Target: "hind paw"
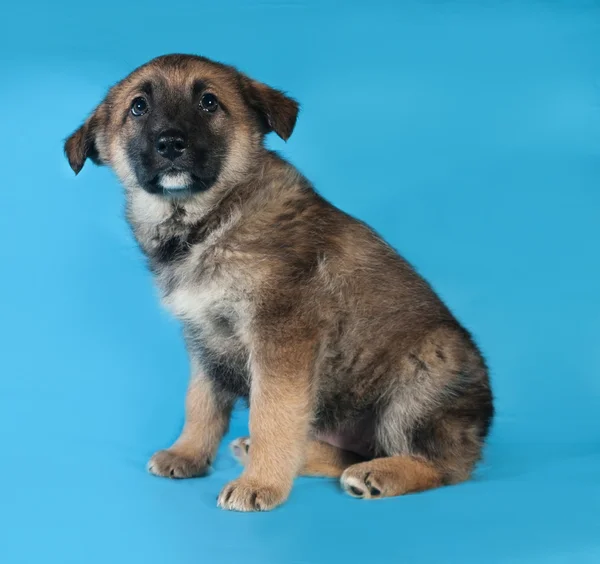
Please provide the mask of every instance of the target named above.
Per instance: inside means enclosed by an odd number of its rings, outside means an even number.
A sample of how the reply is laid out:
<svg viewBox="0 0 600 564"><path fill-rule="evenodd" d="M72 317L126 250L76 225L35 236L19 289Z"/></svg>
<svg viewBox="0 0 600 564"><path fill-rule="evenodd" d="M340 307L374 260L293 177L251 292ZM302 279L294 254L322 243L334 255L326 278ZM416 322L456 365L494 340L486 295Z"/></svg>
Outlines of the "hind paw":
<svg viewBox="0 0 600 564"><path fill-rule="evenodd" d="M342 475L340 481L342 488L350 495L357 498L372 499L376 499L385 496L384 484L376 471L370 471L361 464L356 464L346 469Z"/></svg>
<svg viewBox="0 0 600 564"><path fill-rule="evenodd" d="M230 443L230 449L234 458L244 466L247 464L249 456L250 441L250 437L241 437L236 439Z"/></svg>

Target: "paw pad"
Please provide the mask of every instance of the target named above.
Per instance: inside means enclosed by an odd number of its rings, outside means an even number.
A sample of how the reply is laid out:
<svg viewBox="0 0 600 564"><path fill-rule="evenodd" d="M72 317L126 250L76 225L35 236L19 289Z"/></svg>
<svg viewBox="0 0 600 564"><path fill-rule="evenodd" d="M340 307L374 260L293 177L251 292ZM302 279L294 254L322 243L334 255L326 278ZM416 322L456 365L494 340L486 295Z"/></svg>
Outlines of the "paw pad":
<svg viewBox="0 0 600 564"><path fill-rule="evenodd" d="M357 498L372 499L381 497L382 493L381 485L377 481L371 472L365 472L359 468L349 467L342 475L340 480L342 488L350 495Z"/></svg>

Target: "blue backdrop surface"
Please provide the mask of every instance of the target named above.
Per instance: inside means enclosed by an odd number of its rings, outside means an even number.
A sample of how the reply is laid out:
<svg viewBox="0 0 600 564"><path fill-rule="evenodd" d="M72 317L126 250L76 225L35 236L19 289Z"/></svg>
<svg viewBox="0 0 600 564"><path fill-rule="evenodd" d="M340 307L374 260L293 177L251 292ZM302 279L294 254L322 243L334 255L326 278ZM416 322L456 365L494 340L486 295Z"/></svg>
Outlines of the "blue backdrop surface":
<svg viewBox="0 0 600 564"><path fill-rule="evenodd" d="M599 563L600 554L600 4L580 1L314 2L307 0L137 2L33 2L6 2L0 10L0 160L2 164L0 226L0 561L4 564L55 562L60 564L242 562L266 564L377 563ZM216 509L219 488L240 471L224 448L208 478L175 482L149 476L144 469L150 454L174 440L182 424L187 365L178 326L159 306L151 280L123 218L123 195L110 171L88 165L76 180L62 156L62 141L102 97L107 87L149 58L169 52L198 53L236 65L254 77L292 93L304 106L296 131L288 143L271 140L336 205L370 223L425 275L478 340L491 366L499 413L485 458L473 482L403 498L364 502L348 498L331 479L299 479L287 505L269 514L234 514ZM238 411L229 438L245 433L247 414Z"/></svg>

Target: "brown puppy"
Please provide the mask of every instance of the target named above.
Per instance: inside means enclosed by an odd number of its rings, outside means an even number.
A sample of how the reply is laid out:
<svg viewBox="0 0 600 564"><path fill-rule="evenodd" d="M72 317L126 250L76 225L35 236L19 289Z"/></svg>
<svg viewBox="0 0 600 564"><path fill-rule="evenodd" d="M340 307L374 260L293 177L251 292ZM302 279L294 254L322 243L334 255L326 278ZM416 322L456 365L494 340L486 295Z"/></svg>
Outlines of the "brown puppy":
<svg viewBox="0 0 600 564"><path fill-rule="evenodd" d="M148 467L156 475L180 478L202 475L209 467L227 427L232 406L238 397L249 398L251 438L234 441L233 451L246 467L241 477L226 486L217 500L220 507L241 511L268 510L285 501L297 474L339 476L344 489L353 496L368 498L394 496L467 480L479 458L494 413L486 365L472 340L424 280L373 231L324 200L295 168L263 146L264 135L272 130L285 140L293 132L299 105L280 92L251 79L230 67L196 56L170 55L149 62L115 85L91 116L66 142L64 151L77 174L87 158L112 167L125 187L128 220L157 280L165 304L182 322L192 366L183 433L172 447L153 456Z"/></svg>

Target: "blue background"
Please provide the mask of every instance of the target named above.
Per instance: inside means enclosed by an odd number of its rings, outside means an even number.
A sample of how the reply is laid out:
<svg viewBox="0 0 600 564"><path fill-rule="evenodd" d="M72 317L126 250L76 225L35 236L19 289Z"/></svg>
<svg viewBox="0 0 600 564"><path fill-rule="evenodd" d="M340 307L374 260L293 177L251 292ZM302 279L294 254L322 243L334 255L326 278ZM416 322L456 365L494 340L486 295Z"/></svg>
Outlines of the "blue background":
<svg viewBox="0 0 600 564"><path fill-rule="evenodd" d="M4 564L54 562L62 564L236 562L290 564L407 562L411 563L600 562L600 184L600 4L596 2L310 2L306 0L135 2L104 0L100 2L7 2L0 12L0 307L0 561ZM343 495L333 480L299 478L288 504L269 514L234 514L216 509L219 488L240 472L224 447L210 478L177 482L151 477L144 468L148 457L175 439L182 424L187 363L177 324L160 309L150 278L123 218L123 193L109 170L88 164L76 180L62 156L62 141L100 100L108 86L150 58L168 52L194 52L234 64L255 77L292 93L304 106L296 131L287 144L271 139L336 205L370 223L418 267L475 335L491 364L499 412L485 460L473 482L424 494L366 503ZM229 438L245 433L247 413L237 411Z"/></svg>

